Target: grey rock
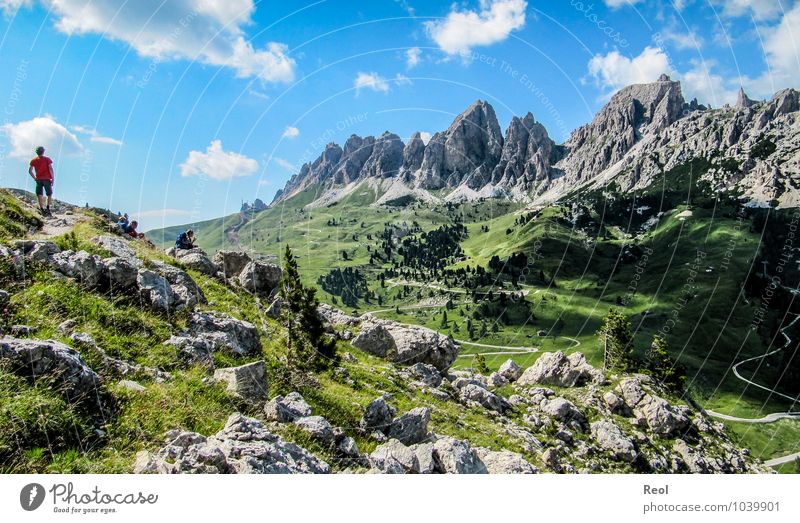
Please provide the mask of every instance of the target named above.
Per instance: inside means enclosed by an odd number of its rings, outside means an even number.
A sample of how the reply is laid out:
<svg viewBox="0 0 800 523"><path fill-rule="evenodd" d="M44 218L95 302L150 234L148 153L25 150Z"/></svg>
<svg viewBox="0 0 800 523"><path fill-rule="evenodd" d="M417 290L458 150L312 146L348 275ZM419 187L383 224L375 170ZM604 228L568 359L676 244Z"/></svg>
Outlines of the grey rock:
<svg viewBox="0 0 800 523"><path fill-rule="evenodd" d="M489 474L533 474L538 473L538 469L532 465L520 454L508 451L498 451L482 448L476 448L475 451L478 458L484 465Z"/></svg>
<svg viewBox="0 0 800 523"><path fill-rule="evenodd" d="M567 356L561 351L542 353L533 366L525 370L517 381L518 385L533 385L538 384L571 387L582 385L590 381L601 382L605 379L600 372L587 363L583 354L577 352Z"/></svg>
<svg viewBox="0 0 800 523"><path fill-rule="evenodd" d="M502 376L509 382L514 382L519 379L523 372L520 366L512 359L508 359L501 365L497 372Z"/></svg>
<svg viewBox="0 0 800 523"><path fill-rule="evenodd" d="M49 258L49 262L53 269L87 287L96 287L101 280L102 272L102 260L99 256L93 255L85 251L74 252L70 250L55 253Z"/></svg>
<svg viewBox="0 0 800 523"><path fill-rule="evenodd" d="M120 237L109 235L103 235L93 238L93 241L103 248L111 253L115 257L123 259L136 268L140 268L142 264L141 260L137 256L135 250L130 246L130 241Z"/></svg>
<svg viewBox="0 0 800 523"><path fill-rule="evenodd" d="M494 372L490 374L487 380L488 385L492 387L497 388L502 387L510 383L508 379L503 375L498 372Z"/></svg>
<svg viewBox="0 0 800 523"><path fill-rule="evenodd" d="M77 322L72 319L67 319L59 324L57 328L57 332L62 336L70 336L77 326Z"/></svg>
<svg viewBox="0 0 800 523"><path fill-rule="evenodd" d="M100 391L101 379L86 363L80 354L74 349L54 340L21 339L5 336L0 339L0 360L9 366L14 373L44 384L50 384L70 401L100 406Z"/></svg>
<svg viewBox="0 0 800 523"><path fill-rule="evenodd" d="M470 383L459 389L459 396L461 400L468 403L473 402L487 409L502 413L509 408L509 404L504 399L482 387Z"/></svg>
<svg viewBox="0 0 800 523"><path fill-rule="evenodd" d="M372 401L366 408L360 423L360 427L366 431L376 431L385 432L389 429L396 412L394 408L387 403L383 397L379 397Z"/></svg>
<svg viewBox="0 0 800 523"><path fill-rule="evenodd" d="M179 357L186 363L190 365L199 365L210 369L214 369L214 358L213 360L214 347L207 339L198 337L186 336L175 336L173 335L162 344L175 347L178 351Z"/></svg>
<svg viewBox="0 0 800 523"><path fill-rule="evenodd" d="M118 382L118 386L122 388L131 392L138 393L146 392L146 388L137 382L130 380L122 380Z"/></svg>
<svg viewBox="0 0 800 523"><path fill-rule="evenodd" d="M234 318L226 314L217 312L202 312L196 311L189 317L187 336L201 339L209 343L213 351L225 350L234 354L247 357L257 355L262 351L258 331L254 325L248 322Z"/></svg>
<svg viewBox="0 0 800 523"><path fill-rule="evenodd" d="M595 441L604 449L610 452L615 458L623 461L632 462L636 459L637 455L634 443L624 435L618 426L609 420L602 420L591 424L591 434Z"/></svg>
<svg viewBox="0 0 800 523"><path fill-rule="evenodd" d="M294 420L295 425L315 439L326 445L332 445L334 442L334 431L332 426L323 416L307 416Z"/></svg>
<svg viewBox="0 0 800 523"><path fill-rule="evenodd" d="M396 348L394 339L387 328L383 324L368 323L364 323L358 335L353 339L351 343L354 347L374 355L381 357L385 357L396 352Z"/></svg>
<svg viewBox="0 0 800 523"><path fill-rule="evenodd" d="M240 366L217 369L214 373L214 378L226 383L228 392L238 397L255 402L266 400L268 396L268 386L266 372L266 367L264 361L259 361Z"/></svg>
<svg viewBox="0 0 800 523"><path fill-rule="evenodd" d="M451 474L485 474L488 472L485 465L478 457L467 441L461 440L446 436L437 436L436 440L433 444L433 455L436 472Z"/></svg>
<svg viewBox="0 0 800 523"><path fill-rule="evenodd" d="M287 423L292 422L299 418L308 417L312 415L312 410L299 392L292 392L284 396L277 396L268 402L264 407L265 418L269 420Z"/></svg>
<svg viewBox="0 0 800 523"><path fill-rule="evenodd" d="M239 281L242 287L255 294L261 296L269 296L274 289L278 286L282 276L282 271L278 265L257 261L251 261L244 267L239 275Z"/></svg>
<svg viewBox="0 0 800 523"><path fill-rule="evenodd" d="M570 401L561 397L557 397L550 400L545 400L541 406L542 411L556 419L562 422L578 421L580 423L585 423L586 419L582 412Z"/></svg>
<svg viewBox="0 0 800 523"><path fill-rule="evenodd" d="M407 445L418 443L426 439L428 435L427 425L429 423L431 410L426 407L419 407L409 411L394 420L390 425L386 435L390 438L394 438Z"/></svg>
<svg viewBox="0 0 800 523"><path fill-rule="evenodd" d="M35 329L31 326L27 325L12 325L11 330L11 335L17 337L30 337L33 333Z"/></svg>
<svg viewBox="0 0 800 523"><path fill-rule="evenodd" d="M155 454L144 450L137 455L134 473L228 473L251 474L330 473L329 465L300 446L287 442L272 433L259 421L237 413L230 416L224 428L213 437L205 437L200 434L175 430L168 433L168 443Z"/></svg>
<svg viewBox="0 0 800 523"><path fill-rule="evenodd" d="M436 367L423 363L416 363L409 368L410 372L417 380L430 387L438 387L441 383L443 378L442 378L441 374Z"/></svg>
<svg viewBox="0 0 800 523"><path fill-rule="evenodd" d="M164 277L150 270L142 268L137 271L137 284L141 298L157 310L164 312L169 312L175 309L180 303L180 298L174 293L170 284Z"/></svg>
<svg viewBox="0 0 800 523"><path fill-rule="evenodd" d="M168 373L155 368L148 367L121 359L110 356L106 351L97 344L92 336L83 332L73 332L70 336L70 340L84 351L90 351L100 360L101 366L96 368L104 375L107 375L119 378L123 378L139 376L146 376L158 382L164 382L172 380L172 376Z"/></svg>
<svg viewBox="0 0 800 523"><path fill-rule="evenodd" d="M196 305L206 303L207 301L202 291L190 275L181 269L162 262L152 262L152 270L165 278L170 285L173 293L176 297L176 302L179 308L188 307L193 309Z"/></svg>
<svg viewBox="0 0 800 523"><path fill-rule="evenodd" d="M216 267L204 252L203 252L198 249L194 249L185 254L177 256L179 260L188 267L201 273L209 276L213 276L218 272Z"/></svg>
<svg viewBox="0 0 800 523"><path fill-rule="evenodd" d="M225 278L238 278L245 266L253 260L247 252L237 251L227 251L223 250L216 253L213 258L213 263L219 267Z"/></svg>
<svg viewBox="0 0 800 523"><path fill-rule="evenodd" d="M108 286L112 291L124 291L133 287L137 284L137 268L125 258L119 257L112 257L110 258L102 259L101 264L103 277L107 280Z"/></svg>

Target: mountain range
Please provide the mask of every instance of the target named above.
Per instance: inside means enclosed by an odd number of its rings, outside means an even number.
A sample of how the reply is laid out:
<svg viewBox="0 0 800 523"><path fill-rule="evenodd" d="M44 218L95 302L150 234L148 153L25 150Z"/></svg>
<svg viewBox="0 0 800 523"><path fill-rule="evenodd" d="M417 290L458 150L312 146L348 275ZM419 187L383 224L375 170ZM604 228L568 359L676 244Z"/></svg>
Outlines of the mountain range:
<svg viewBox="0 0 800 523"><path fill-rule="evenodd" d="M514 116L504 134L491 104L479 99L458 116L447 130L435 133L426 144L418 131L406 143L396 134L387 131L378 137L350 135L343 147L331 142L314 162L306 163L276 195L273 204L282 202L313 186L318 197L308 205L312 208L336 203L365 183L376 193L375 206L417 200L430 203L471 201L489 197L509 198L535 206L555 202L580 189L596 189L611 185L624 192L645 188L666 171L696 159L704 159L706 169L695 174L717 191L730 193L754 206L796 207L800 204L798 161L800 93L794 89L780 90L768 101L753 101L740 89L737 105L714 109L683 97L680 83L663 74L654 83L630 85L617 92L589 123L576 129L565 143L557 144L530 112L521 118Z"/></svg>

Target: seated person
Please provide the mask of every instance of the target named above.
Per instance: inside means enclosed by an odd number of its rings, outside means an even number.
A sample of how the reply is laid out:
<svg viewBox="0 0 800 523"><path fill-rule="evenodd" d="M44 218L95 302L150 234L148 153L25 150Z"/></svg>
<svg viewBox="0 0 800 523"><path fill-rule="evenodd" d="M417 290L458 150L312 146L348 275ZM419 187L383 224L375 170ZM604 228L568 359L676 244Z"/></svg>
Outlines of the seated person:
<svg viewBox="0 0 800 523"><path fill-rule="evenodd" d="M124 233L134 238L138 238L143 239L145 234L137 232L138 221L134 220L124 229Z"/></svg>
<svg viewBox="0 0 800 523"><path fill-rule="evenodd" d="M176 240L175 248L178 250L189 250L195 248L194 242L195 240L194 234L192 229L188 229L187 231L179 234Z"/></svg>

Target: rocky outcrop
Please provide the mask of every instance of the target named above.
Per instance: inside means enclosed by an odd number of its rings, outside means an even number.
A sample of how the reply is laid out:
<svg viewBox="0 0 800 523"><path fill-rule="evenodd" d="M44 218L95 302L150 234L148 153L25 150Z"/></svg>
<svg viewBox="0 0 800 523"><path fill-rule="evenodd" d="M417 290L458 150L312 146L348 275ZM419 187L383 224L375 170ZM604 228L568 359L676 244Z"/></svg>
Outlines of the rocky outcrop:
<svg viewBox="0 0 800 523"><path fill-rule="evenodd" d="M436 469L442 473L455 474L484 474L488 472L485 466L467 441L461 440L446 436L439 436L433 444L433 455Z"/></svg>
<svg viewBox="0 0 800 523"><path fill-rule="evenodd" d="M211 351L225 350L237 355L246 356L253 356L260 353L261 347L258 331L254 325L248 322L234 318L226 314L217 312L195 312L189 317L187 335L207 342L211 347Z"/></svg>
<svg viewBox="0 0 800 523"><path fill-rule="evenodd" d="M520 454L509 451L496 451L484 448L476 448L475 451L477 457L483 464L489 474L533 474L538 473L538 469L535 467Z"/></svg>
<svg viewBox="0 0 800 523"><path fill-rule="evenodd" d="M391 424L396 412L394 408L387 403L383 397L379 397L372 401L366 408L361 420L360 425L361 429L369 432L373 431L386 432Z"/></svg>
<svg viewBox="0 0 800 523"><path fill-rule="evenodd" d="M87 287L96 287L100 282L102 275L102 260L99 256L91 254L85 251L74 252L70 250L66 250L54 254L49 257L49 263L55 270L74 280L80 284Z"/></svg>
<svg viewBox="0 0 800 523"><path fill-rule="evenodd" d="M432 443L425 443L407 446L394 438L377 447L369 457L369 462L373 471L388 474L429 474L434 472L433 447Z"/></svg>
<svg viewBox="0 0 800 523"><path fill-rule="evenodd" d="M591 381L600 382L604 380L602 373L587 363L582 353L575 352L567 356L562 351L557 351L542 354L533 365L524 371L517 381L518 385L552 385L562 387L573 387Z"/></svg>
<svg viewBox="0 0 800 523"><path fill-rule="evenodd" d="M166 445L155 453L144 451L137 453L134 473L221 473L254 474L330 473L330 468L328 464L298 445L284 441L281 437L273 434L259 421L237 413L230 416L222 430L213 436L207 437L197 433L175 430L168 432Z"/></svg>
<svg viewBox="0 0 800 523"><path fill-rule="evenodd" d="M537 183L547 180L550 176L552 166L560 159L560 150L550 138L544 126L536 122L532 114L528 113L524 118L513 117L507 130L501 157L497 165L493 168L491 181L494 186L520 190L526 193L531 191Z"/></svg>
<svg viewBox="0 0 800 523"><path fill-rule="evenodd" d="M430 420L431 409L426 407L421 407L410 410L394 420L390 424L386 433L389 438L393 438L407 445L418 443L426 439L428 435L427 427Z"/></svg>
<svg viewBox="0 0 800 523"><path fill-rule="evenodd" d="M591 424L591 435L601 448L611 453L615 459L629 462L633 462L637 456L634 443L622 433L618 426L609 420L602 420Z"/></svg>
<svg viewBox="0 0 800 523"><path fill-rule="evenodd" d="M196 248L195 249L185 250L180 249L176 251L176 258L184 265L203 274L210 276L214 276L218 271L217 266L209 259L207 254L202 249Z"/></svg>
<svg viewBox="0 0 800 523"><path fill-rule="evenodd" d="M105 350L99 346L91 335L83 332L72 332L69 336L74 345L84 351L89 351L96 359L100 361L100 365L95 367L100 374L105 377L121 378L142 377L146 377L157 382L164 382L172 380L172 375L167 372L154 368L148 367L122 359L113 357L107 354Z"/></svg>
<svg viewBox="0 0 800 523"><path fill-rule="evenodd" d="M8 366L12 372L30 379L34 382L51 386L72 402L99 405L101 379L86 363L79 353L74 349L54 340L21 339L5 336L0 339L0 362Z"/></svg>
<svg viewBox="0 0 800 523"><path fill-rule="evenodd" d="M508 359L498 369L497 373L505 378L509 382L514 382L518 380L521 376L523 372L522 368L512 359Z"/></svg>

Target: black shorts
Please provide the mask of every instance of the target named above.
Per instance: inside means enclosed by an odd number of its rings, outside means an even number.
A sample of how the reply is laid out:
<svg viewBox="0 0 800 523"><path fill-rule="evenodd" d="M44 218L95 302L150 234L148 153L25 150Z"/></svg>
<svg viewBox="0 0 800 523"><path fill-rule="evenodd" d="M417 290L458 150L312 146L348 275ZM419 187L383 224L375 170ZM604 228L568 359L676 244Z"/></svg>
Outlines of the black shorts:
<svg viewBox="0 0 800 523"><path fill-rule="evenodd" d="M46 193L47 197L52 196L53 191L52 190L52 182L48 180L36 180L36 187L35 192L38 197Z"/></svg>

